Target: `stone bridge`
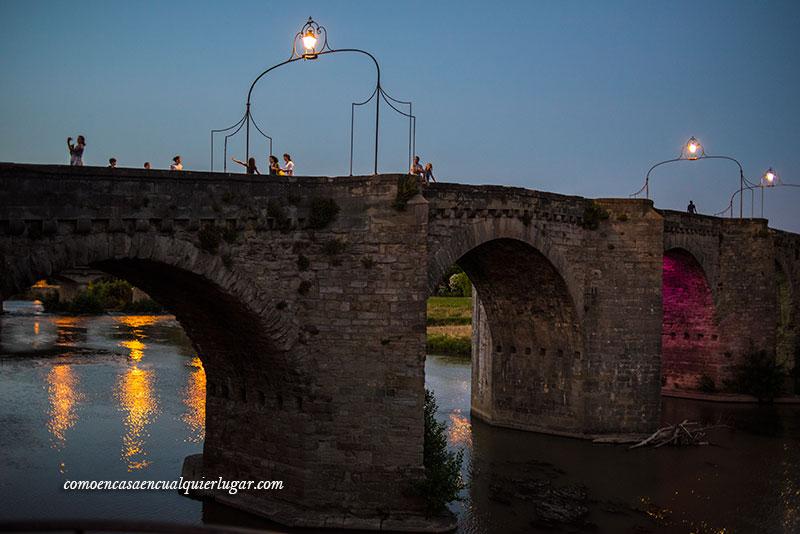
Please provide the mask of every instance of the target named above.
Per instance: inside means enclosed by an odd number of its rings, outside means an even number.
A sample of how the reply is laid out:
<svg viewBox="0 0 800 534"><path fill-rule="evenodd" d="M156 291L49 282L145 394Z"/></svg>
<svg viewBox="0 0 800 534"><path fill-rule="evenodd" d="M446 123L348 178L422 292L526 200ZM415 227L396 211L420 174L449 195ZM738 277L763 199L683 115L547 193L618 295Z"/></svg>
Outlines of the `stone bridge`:
<svg viewBox="0 0 800 534"><path fill-rule="evenodd" d="M797 346L798 282L800 278L800 236L768 229L765 219L721 219L655 210L650 201L638 199L588 199L507 187L434 184L410 200L401 212L393 207L402 176L341 177L251 177L243 175L9 164L0 165L0 297L13 295L40 279L81 264L130 280L175 314L192 341L207 372L206 435L202 457L190 457L183 468L186 476L248 480L284 480L282 492L211 494L218 501L295 526L427 531L453 527L452 522L427 520L412 485L422 476L426 302L448 266L459 263L474 283L472 414L496 425L582 437L648 432L658 426L662 386L692 388L703 373L721 383L749 345L777 352L786 362Z"/></svg>

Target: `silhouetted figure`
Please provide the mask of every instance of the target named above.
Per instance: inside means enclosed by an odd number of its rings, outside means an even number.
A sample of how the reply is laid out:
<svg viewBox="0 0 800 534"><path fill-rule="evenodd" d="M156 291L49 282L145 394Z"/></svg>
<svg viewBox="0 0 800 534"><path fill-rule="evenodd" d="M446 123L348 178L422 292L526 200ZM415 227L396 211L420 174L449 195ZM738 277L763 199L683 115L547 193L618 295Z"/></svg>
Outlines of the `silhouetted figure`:
<svg viewBox="0 0 800 534"><path fill-rule="evenodd" d="M687 207L687 213L692 214L696 214L696 207L694 204L692 200L691 199Z"/></svg>
<svg viewBox="0 0 800 534"><path fill-rule="evenodd" d="M144 164L144 168L146 169L150 169L151 167L151 166L150 162L145 162Z"/></svg>
<svg viewBox="0 0 800 534"><path fill-rule="evenodd" d="M109 168L115 168L117 163L117 161L116 159L112 157L113 158L109 158Z"/></svg>
<svg viewBox="0 0 800 534"><path fill-rule="evenodd" d="M256 166L256 161L254 157L250 157L247 164L242 161L238 160L234 157L232 157L232 160L246 167L246 174L260 174Z"/></svg>
<svg viewBox="0 0 800 534"><path fill-rule="evenodd" d="M183 169L181 157L178 155L173 158L173 164L170 165L170 170L175 170L180 171Z"/></svg>
<svg viewBox="0 0 800 534"><path fill-rule="evenodd" d="M73 146L71 142L72 140L71 136L67 138L67 142L70 154L70 166L83 166L82 157L85 146L85 138L80 134L77 138L77 143Z"/></svg>

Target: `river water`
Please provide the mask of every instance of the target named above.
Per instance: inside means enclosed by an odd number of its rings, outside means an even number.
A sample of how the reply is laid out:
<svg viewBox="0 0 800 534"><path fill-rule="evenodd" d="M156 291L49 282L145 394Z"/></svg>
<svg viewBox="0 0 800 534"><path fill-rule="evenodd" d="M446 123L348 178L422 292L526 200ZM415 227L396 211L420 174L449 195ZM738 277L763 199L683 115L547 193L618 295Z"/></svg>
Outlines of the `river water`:
<svg viewBox="0 0 800 534"><path fill-rule="evenodd" d="M64 491L64 480L173 480L179 477L184 457L201 451L204 434L205 373L177 320L170 316L125 316L67 317L46 315L36 303L9 301L0 323L0 521L21 519L102 518L221 524L286 531L278 526L224 507L187 498L174 491ZM467 359L430 355L426 362L426 386L436 392L440 420L448 422L451 447L465 450L463 501L450 506L459 517L459 534L494 534L542 532L668 533L800 533L800 405L768 407L663 398L663 419L666 424L687 420L723 426L708 431L710 446L628 450L625 446L593 444L585 441L492 427L469 417L470 365Z"/></svg>

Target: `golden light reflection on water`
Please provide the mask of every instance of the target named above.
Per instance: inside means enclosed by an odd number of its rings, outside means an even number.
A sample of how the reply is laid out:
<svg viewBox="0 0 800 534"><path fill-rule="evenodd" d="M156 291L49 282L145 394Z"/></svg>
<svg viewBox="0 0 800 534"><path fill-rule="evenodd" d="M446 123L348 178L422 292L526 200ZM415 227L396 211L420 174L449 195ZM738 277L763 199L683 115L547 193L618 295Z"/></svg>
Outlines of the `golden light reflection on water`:
<svg viewBox="0 0 800 534"><path fill-rule="evenodd" d="M155 370L151 369L142 369L134 365L121 374L117 386L118 410L125 412L124 424L126 432L122 439L123 443L121 454L122 459L126 462L129 471L142 469L148 465L146 447L150 435L147 429L155 420L160 412L157 397L154 392Z"/></svg>
<svg viewBox="0 0 800 534"><path fill-rule="evenodd" d="M456 409L453 413L450 414L450 423L447 431L448 437L448 441L453 444L461 445L471 447L472 445L471 425L466 416L462 413L460 409Z"/></svg>
<svg viewBox="0 0 800 534"><path fill-rule="evenodd" d="M194 369L188 377L188 384L183 390L183 400L186 410L182 418L183 422L187 424L189 431L189 435L183 442L201 443L204 439L205 435L206 401L206 374L201 361L198 357L194 357L189 365Z"/></svg>
<svg viewBox="0 0 800 534"><path fill-rule="evenodd" d="M50 370L45 380L49 397L50 407L48 414L47 428L50 433L51 446L62 452L67 439L67 431L74 426L78 418L77 408L84 399L84 394L78 389L79 383L79 377L71 365L55 365ZM63 462L61 472L66 472Z"/></svg>
<svg viewBox="0 0 800 534"><path fill-rule="evenodd" d="M142 359L144 355L144 350L148 346L137 339L133 340L120 342L119 345L130 350L130 354L129 356L135 363Z"/></svg>
<svg viewBox="0 0 800 534"><path fill-rule="evenodd" d="M115 316L115 320L120 323L130 327L134 329L134 333L143 337L146 337L142 328L148 326L155 324L158 321L163 318L163 316L155 315L128 315L124 316Z"/></svg>

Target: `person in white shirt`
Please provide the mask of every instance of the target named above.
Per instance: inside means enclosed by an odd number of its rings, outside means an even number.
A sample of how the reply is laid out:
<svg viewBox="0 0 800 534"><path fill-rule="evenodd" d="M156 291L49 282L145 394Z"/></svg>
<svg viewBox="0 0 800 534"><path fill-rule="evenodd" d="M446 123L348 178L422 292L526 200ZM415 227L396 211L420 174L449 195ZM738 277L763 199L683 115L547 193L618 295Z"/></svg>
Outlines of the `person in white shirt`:
<svg viewBox="0 0 800 534"><path fill-rule="evenodd" d="M285 163L283 170L284 174L289 176L293 176L293 172L294 164L291 160L291 156L287 153L284 153L283 156Z"/></svg>
<svg viewBox="0 0 800 534"><path fill-rule="evenodd" d="M425 171L419 160L419 156L415 156L414 161L412 165L410 174L415 176L419 176L424 179L425 175Z"/></svg>
<svg viewBox="0 0 800 534"><path fill-rule="evenodd" d="M183 168L181 162L182 161L180 156L175 156L173 159L173 164L170 165L170 170L176 170L181 171Z"/></svg>

